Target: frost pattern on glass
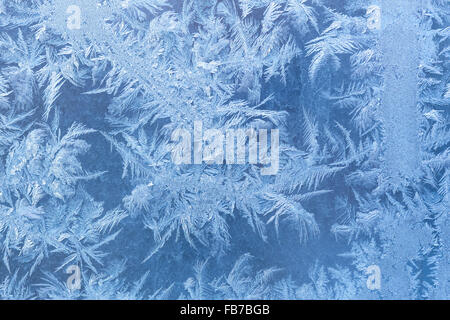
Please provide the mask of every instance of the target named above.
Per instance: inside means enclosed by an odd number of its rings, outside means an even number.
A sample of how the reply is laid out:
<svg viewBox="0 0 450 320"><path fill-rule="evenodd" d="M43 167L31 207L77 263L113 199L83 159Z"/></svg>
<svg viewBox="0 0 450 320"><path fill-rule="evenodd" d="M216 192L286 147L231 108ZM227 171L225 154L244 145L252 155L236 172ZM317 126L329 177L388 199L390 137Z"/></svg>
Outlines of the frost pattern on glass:
<svg viewBox="0 0 450 320"><path fill-rule="evenodd" d="M450 4L444 0L0 0L0 299L448 299L450 290L450 23Z"/></svg>

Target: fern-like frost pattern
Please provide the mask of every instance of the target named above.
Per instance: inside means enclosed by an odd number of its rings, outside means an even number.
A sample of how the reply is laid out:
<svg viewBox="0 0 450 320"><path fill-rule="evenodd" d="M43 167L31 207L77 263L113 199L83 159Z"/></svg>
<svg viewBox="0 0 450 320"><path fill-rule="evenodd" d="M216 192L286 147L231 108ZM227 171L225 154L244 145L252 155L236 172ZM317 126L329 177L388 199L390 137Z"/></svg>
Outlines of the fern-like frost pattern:
<svg viewBox="0 0 450 320"><path fill-rule="evenodd" d="M442 0L7 0L0 0L0 299L448 299L450 291L450 4Z"/></svg>

